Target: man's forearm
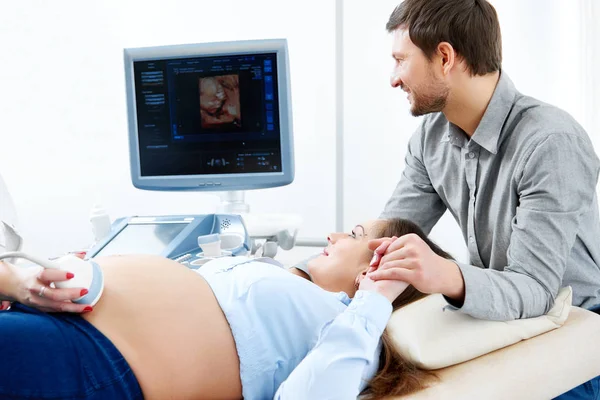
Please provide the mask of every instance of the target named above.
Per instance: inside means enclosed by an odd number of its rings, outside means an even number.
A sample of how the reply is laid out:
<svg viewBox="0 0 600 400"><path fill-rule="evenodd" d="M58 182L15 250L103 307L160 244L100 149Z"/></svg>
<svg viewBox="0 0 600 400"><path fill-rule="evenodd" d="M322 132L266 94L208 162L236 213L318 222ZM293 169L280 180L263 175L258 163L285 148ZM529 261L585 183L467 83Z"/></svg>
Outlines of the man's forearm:
<svg viewBox="0 0 600 400"><path fill-rule="evenodd" d="M544 314L552 307L554 300L553 293L534 279L526 274L518 273L507 268L503 271L484 269L474 266L460 263L459 267L463 275L465 290L465 295L463 303L459 308L463 312L476 318L505 321L517 319L537 317ZM446 297L451 305L455 305L452 300Z"/></svg>
<svg viewBox="0 0 600 400"><path fill-rule="evenodd" d="M465 285L463 276L457 264L450 260L448 260L448 266L446 275L442 278L443 288L441 292L450 302L453 305L460 308L463 305L465 296Z"/></svg>

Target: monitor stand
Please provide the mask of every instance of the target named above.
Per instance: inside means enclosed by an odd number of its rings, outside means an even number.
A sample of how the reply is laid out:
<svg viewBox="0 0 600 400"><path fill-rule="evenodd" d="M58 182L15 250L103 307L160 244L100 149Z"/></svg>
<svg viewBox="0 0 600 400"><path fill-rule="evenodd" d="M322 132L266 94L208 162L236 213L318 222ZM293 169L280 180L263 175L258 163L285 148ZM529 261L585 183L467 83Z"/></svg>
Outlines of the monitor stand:
<svg viewBox="0 0 600 400"><path fill-rule="evenodd" d="M219 206L219 212L231 214L236 214L249 213L250 207L245 201L245 191L227 191L220 194L221 199L221 203Z"/></svg>
<svg viewBox="0 0 600 400"><path fill-rule="evenodd" d="M289 250L294 246L299 228L302 222L300 216L292 214L266 214L250 213L250 207L245 201L245 191L229 191L221 193L221 203L218 208L218 212L230 214L239 214L243 219L249 235L252 239L266 239L267 241L276 242L283 250Z"/></svg>

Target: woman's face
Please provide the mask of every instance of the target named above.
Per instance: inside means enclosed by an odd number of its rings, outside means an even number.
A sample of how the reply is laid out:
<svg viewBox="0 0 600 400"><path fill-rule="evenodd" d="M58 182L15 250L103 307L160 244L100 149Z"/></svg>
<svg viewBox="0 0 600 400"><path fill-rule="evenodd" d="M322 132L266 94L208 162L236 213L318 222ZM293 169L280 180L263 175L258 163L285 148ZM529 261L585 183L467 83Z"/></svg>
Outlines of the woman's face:
<svg viewBox="0 0 600 400"><path fill-rule="evenodd" d="M343 291L352 298L356 292L355 283L358 275L367 269L374 253L368 249L368 240L373 238L382 221L372 221L357 226L349 233L332 233L328 238L328 245L320 256L310 261L308 267L313 282L325 290L335 292Z"/></svg>

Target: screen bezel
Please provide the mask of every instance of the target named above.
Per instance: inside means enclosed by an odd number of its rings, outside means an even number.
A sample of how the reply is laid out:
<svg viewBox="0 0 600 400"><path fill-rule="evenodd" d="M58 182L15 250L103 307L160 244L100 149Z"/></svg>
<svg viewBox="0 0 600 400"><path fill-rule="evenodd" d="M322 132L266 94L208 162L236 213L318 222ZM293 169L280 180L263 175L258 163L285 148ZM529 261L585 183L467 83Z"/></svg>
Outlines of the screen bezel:
<svg viewBox="0 0 600 400"><path fill-rule="evenodd" d="M247 190L283 186L289 184L294 180L294 155L288 49L286 39L269 39L178 45L124 49L124 56L128 119L130 164L132 183L136 188L150 190L179 190L212 191ZM281 170L277 172L190 175L160 176L142 176L141 171L134 70L134 62L197 57L262 54L260 53L275 53L277 61L277 72L279 107L281 159Z"/></svg>

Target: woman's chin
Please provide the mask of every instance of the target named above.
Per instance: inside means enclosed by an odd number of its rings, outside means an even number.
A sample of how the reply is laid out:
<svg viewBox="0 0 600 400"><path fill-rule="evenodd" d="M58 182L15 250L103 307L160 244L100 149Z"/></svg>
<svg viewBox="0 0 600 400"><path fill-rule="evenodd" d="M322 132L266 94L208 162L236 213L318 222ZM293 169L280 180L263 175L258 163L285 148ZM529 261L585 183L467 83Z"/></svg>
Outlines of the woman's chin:
<svg viewBox="0 0 600 400"><path fill-rule="evenodd" d="M320 254L320 255L308 261L307 266L308 271L312 276L314 273L314 271L316 271L323 266L328 256L324 254Z"/></svg>

